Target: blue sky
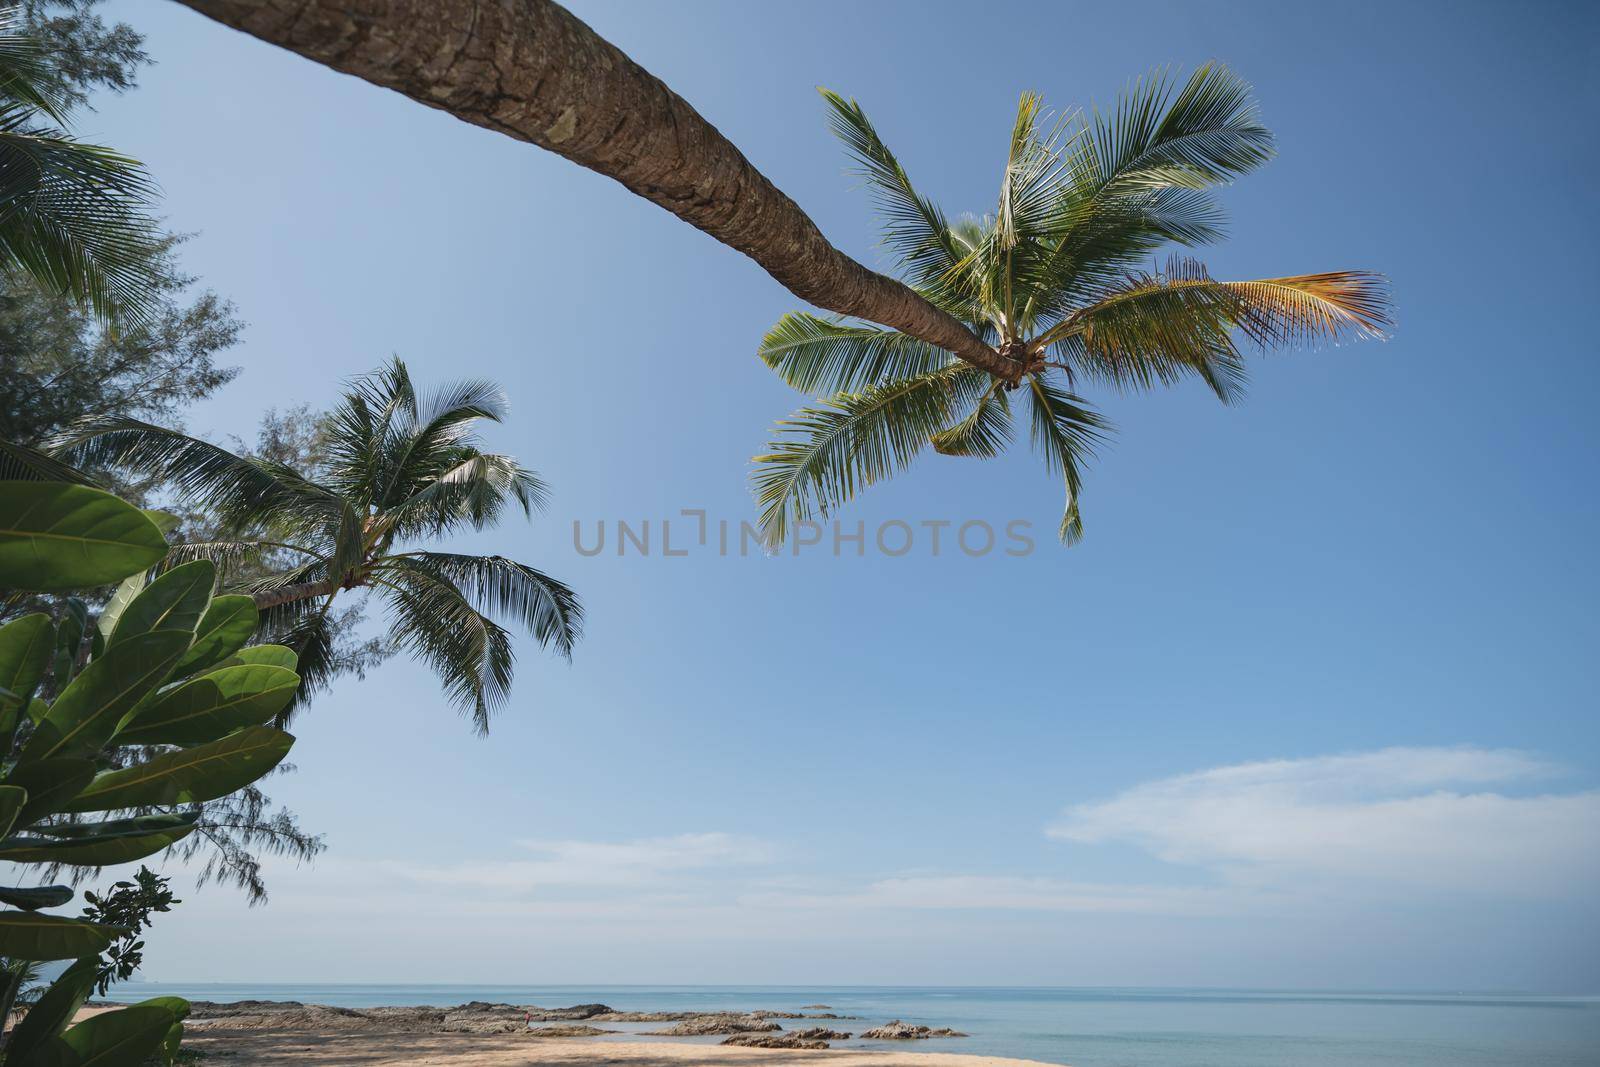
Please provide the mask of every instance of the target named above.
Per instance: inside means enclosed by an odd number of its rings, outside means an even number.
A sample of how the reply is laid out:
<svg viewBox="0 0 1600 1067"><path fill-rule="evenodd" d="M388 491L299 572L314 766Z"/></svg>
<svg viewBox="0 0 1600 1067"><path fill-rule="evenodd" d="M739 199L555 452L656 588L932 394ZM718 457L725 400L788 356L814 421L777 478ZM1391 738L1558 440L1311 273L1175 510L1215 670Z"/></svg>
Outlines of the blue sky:
<svg viewBox="0 0 1600 1067"><path fill-rule="evenodd" d="M183 261L249 321L238 380L190 418L198 433L248 433L265 407L331 400L341 381L398 352L424 380L482 373L505 383L514 415L491 439L538 469L555 489L548 515L460 542L538 564L581 590L592 622L570 667L525 648L512 705L482 741L446 709L429 674L401 660L325 696L298 725L297 771L274 788L331 846L314 868L271 871L273 903L252 913L227 889L195 894L152 935L148 977L173 980L1175 984L1600 989L1595 882L1600 844L1600 728L1595 717L1597 372L1588 312L1594 292L1595 16L1575 5L1312 5L583 3L573 10L687 98L852 255L881 265L869 204L826 131L817 84L858 97L920 185L952 212L989 210L1018 93L1037 88L1056 109L1102 102L1146 69L1223 58L1254 83L1281 156L1225 193L1233 238L1204 256L1221 277L1371 267L1392 277L1400 324L1392 341L1257 359L1248 402L1226 410L1196 388L1100 399L1119 431L1089 475L1082 546L1053 545L1061 491L1024 449L991 464L932 457L854 505L846 520L1030 521L1039 546L1024 558L915 550L903 558L580 555L573 521L752 517L745 476L773 421L801 402L753 357L759 336L795 301L750 262L595 174L230 32L172 4L115 3L160 61L129 96L100 100L81 128L144 159L163 185L172 226L197 233Z"/></svg>

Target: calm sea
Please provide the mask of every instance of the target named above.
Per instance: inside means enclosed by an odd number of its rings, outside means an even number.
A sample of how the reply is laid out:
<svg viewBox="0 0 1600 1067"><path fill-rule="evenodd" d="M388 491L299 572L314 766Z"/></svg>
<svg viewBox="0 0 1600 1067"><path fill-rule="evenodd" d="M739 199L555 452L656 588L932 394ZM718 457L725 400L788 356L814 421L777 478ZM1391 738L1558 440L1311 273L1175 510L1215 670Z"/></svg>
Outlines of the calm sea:
<svg viewBox="0 0 1600 1067"><path fill-rule="evenodd" d="M112 989L115 1000L168 994L208 1000L287 999L349 1007L459 1003L472 1000L556 1006L599 1001L621 1010L797 1009L821 1003L864 1021L828 1024L855 1032L893 1018L966 1031L971 1037L917 1043L918 1051L964 1052L1094 1067L1600 1067L1600 997L1352 992L1291 992L1182 989L819 987L284 985L129 983ZM891 1047L885 1043L850 1041L848 1046Z"/></svg>

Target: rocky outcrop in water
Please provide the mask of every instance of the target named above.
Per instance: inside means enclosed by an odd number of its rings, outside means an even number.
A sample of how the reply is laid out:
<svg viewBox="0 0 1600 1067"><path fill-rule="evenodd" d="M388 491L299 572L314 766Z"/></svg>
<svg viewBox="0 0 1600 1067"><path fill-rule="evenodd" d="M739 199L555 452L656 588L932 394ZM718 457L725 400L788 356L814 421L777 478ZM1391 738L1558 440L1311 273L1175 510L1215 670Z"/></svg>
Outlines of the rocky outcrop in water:
<svg viewBox="0 0 1600 1067"><path fill-rule="evenodd" d="M649 1032L646 1036L701 1036L780 1031L782 1026L755 1014L716 1013L699 1015L684 1020L669 1029Z"/></svg>
<svg viewBox="0 0 1600 1067"><path fill-rule="evenodd" d="M971 1035L948 1028L933 1028L923 1025L908 1024L898 1020L894 1020L882 1026L866 1031L861 1034L863 1039L884 1040L917 1040L933 1038L951 1038L966 1037Z"/></svg>
<svg viewBox="0 0 1600 1067"><path fill-rule="evenodd" d="M570 1038L589 1037L615 1033L620 1031L595 1027L584 1024L558 1024L531 1028L527 1031L530 1037L553 1038Z"/></svg>
<svg viewBox="0 0 1600 1067"><path fill-rule="evenodd" d="M601 1016L609 1016L617 1014L610 1006L603 1004L582 1004L564 1008L544 1008L537 1006L528 1006L524 1009L533 1021L547 1021L551 1022L570 1021L585 1021Z"/></svg>
<svg viewBox="0 0 1600 1067"><path fill-rule="evenodd" d="M794 1036L807 1039L828 1041L837 1040L847 1040L851 1038L851 1033L817 1027L803 1030L791 1031Z"/></svg>
<svg viewBox="0 0 1600 1067"><path fill-rule="evenodd" d="M825 1040L803 1038L794 1032L781 1034L740 1034L728 1037L719 1044L727 1045L775 1049L827 1049L831 1047Z"/></svg>

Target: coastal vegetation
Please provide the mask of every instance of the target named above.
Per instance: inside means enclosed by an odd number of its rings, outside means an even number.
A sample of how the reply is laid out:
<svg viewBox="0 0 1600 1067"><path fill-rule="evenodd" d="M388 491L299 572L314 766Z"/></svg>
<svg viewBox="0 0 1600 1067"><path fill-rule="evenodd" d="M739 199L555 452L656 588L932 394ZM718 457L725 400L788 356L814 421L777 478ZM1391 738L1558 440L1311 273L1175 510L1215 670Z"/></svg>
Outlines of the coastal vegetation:
<svg viewBox="0 0 1600 1067"><path fill-rule="evenodd" d="M25 275L52 292L65 294L92 307L105 323L144 321L160 282L152 254L160 241L150 210L156 192L150 178L137 161L106 147L79 141L66 130L68 110L73 102L74 71L61 72L36 36L29 32L25 12L19 7L0 8L0 268Z"/></svg>
<svg viewBox="0 0 1600 1067"><path fill-rule="evenodd" d="M1197 377L1225 404L1239 399L1247 376L1237 338L1262 350L1378 336L1388 324L1384 279L1367 271L1340 271L1239 281L1219 281L1196 259L1175 254L1157 269L1147 264L1166 245L1197 246L1220 239L1224 214L1209 190L1271 159L1273 138L1261 123L1248 85L1228 68L1210 63L1178 85L1159 73L1132 84L1110 113L1049 119L1037 94L1021 96L996 207L989 215L952 220L917 188L858 103L823 90L831 124L883 211L884 243L899 259L902 276L923 299L958 319L1008 361L1004 370L979 368L907 332L802 312L786 314L764 338L759 355L789 386L826 399L781 421L769 452L757 457L753 478L765 538L779 544L796 522L834 512L861 490L899 472L927 448L948 456L994 458L1010 444L1018 413L1047 469L1065 482L1066 502L1058 533L1068 544L1080 538L1082 468L1109 426L1077 391L1080 383L1135 391ZM1018 393L1026 412L1012 410Z"/></svg>
<svg viewBox="0 0 1600 1067"><path fill-rule="evenodd" d="M538 145L607 176L758 262L793 294L842 318L791 314L768 334L760 353L789 383L826 397L779 426L778 440L758 459L754 486L768 543L781 541L793 522L835 510L863 487L887 478L928 446L950 455L992 457L1011 437L1011 392L1024 390L1032 445L1067 488L1059 535L1068 544L1082 535L1080 468L1107 425L1075 391L1079 379L1136 389L1198 376L1226 402L1238 396L1244 377L1235 334L1264 349L1382 334L1390 321L1382 276L1349 270L1232 282L1215 280L1199 261L1176 255L1157 268L1145 264L1163 245L1198 246L1220 237L1221 212L1206 191L1262 164L1273 151L1246 84L1221 65L1203 66L1177 92L1161 74L1137 82L1109 116L1047 122L1037 94L1022 96L996 210L982 219L951 221L917 190L858 105L827 93L833 123L884 206L888 244L901 258L904 281L873 272L830 245L812 220L683 99L557 3L533 0L514 9L404 0L363 15L330 0L310 0L291 9L229 0L182 0L189 6L229 25L472 122Z"/></svg>
<svg viewBox="0 0 1600 1067"><path fill-rule="evenodd" d="M60 594L121 582L96 619L81 600L69 599L60 621L40 611L0 626L0 859L47 878L64 868L93 870L153 856L199 830L206 804L249 785L276 767L293 745L294 737L268 724L299 687L293 652L278 645L250 645L258 620L249 597L215 595L216 568L209 560L190 561L145 580L169 552L158 518L89 485L46 481L0 482L0 590ZM160 880L148 877L89 898L88 918L71 918L44 911L70 902L75 890L64 884L0 887L0 953L11 965L0 971L0 1013L8 1014L31 963L70 961L10 1033L0 1057L6 1065L136 1064L158 1051L175 1056L188 1004L176 998L158 998L71 1024L90 992L132 972L141 958L138 934L151 912L168 908L173 899Z"/></svg>
<svg viewBox="0 0 1600 1067"><path fill-rule="evenodd" d="M489 527L512 506L529 516L546 501L546 485L513 457L480 448L477 424L504 419L507 404L499 386L484 380L460 380L422 396L400 359L353 383L320 425L315 467L301 471L271 458L241 455L177 431L119 415L79 422L55 442L55 456L79 465L130 472L172 487L182 502L216 518L219 537L176 546L171 562L204 559L216 563L232 591L249 595L260 617L261 637L295 649L307 693L325 684L335 667L333 608L341 595L372 591L383 601L390 623L385 643L423 660L439 677L448 698L482 733L511 690L515 657L510 633L496 618L522 626L540 645L569 657L582 630L583 606L570 587L529 565L502 556L455 553L414 547L416 543Z"/></svg>
<svg viewBox="0 0 1600 1067"><path fill-rule="evenodd" d="M0 270L0 478L87 480L138 506L172 505L165 487L151 480L106 469L82 470L54 461L39 449L76 420L120 414L181 427L187 407L209 397L239 374L219 358L239 341L242 325L232 303L210 291L194 291L196 280L178 264L181 237L145 229L147 220L137 217L125 242L146 244L148 255L140 269L147 284L139 316L108 317L84 296L89 284L64 286L20 268ZM149 61L142 36L125 22L106 23L98 14L98 0L31 0L8 12L9 52L23 56L30 83L61 112L88 106L92 93L127 91L137 86L139 73ZM189 862L197 885L215 880L237 886L256 904L267 898L260 859L273 854L309 861L323 849L320 839L254 783L211 803L193 833L173 847L173 858ZM39 610L60 618L101 607L110 589L78 590L74 597L15 593L0 601L0 623ZM370 638L359 636L360 614L345 611L331 619L338 665L358 668L373 660ZM215 518L196 508L163 519L170 541L207 539L218 525ZM296 437L299 412L265 417L258 448L272 452Z"/></svg>

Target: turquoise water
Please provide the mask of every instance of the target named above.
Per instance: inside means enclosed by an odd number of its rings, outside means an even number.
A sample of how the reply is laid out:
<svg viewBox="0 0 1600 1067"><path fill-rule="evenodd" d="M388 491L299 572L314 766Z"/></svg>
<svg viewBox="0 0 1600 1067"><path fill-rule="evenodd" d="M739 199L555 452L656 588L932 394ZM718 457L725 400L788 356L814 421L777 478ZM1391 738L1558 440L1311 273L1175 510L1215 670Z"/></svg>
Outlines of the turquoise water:
<svg viewBox="0 0 1600 1067"><path fill-rule="evenodd" d="M1187 989L808 987L285 985L129 983L111 990L114 1000L169 994L209 1000L288 999L350 1007L458 1003L475 1000L556 1006L599 1001L621 1010L796 1009L821 1002L841 1014L863 1016L863 1022L824 1024L855 1031L895 1018L969 1032L970 1038L917 1043L918 1051L962 1052L1031 1059L1077 1067L1553 1067L1600 1067L1600 998L1465 994L1231 991ZM891 1047L889 1043L845 1042L860 1047Z"/></svg>

